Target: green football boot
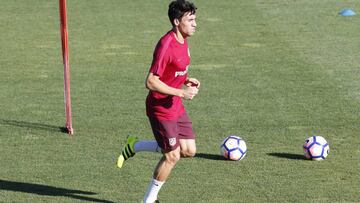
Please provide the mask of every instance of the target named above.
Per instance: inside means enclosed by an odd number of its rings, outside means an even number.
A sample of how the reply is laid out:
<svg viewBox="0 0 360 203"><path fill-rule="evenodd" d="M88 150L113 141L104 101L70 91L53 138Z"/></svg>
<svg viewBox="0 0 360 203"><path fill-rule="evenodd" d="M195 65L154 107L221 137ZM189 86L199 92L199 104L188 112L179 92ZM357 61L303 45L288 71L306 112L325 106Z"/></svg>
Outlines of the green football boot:
<svg viewBox="0 0 360 203"><path fill-rule="evenodd" d="M134 146L138 139L137 137L131 135L127 137L127 142L122 151L122 152L118 158L117 163L117 167L122 168L124 162L131 157L133 157L135 155Z"/></svg>

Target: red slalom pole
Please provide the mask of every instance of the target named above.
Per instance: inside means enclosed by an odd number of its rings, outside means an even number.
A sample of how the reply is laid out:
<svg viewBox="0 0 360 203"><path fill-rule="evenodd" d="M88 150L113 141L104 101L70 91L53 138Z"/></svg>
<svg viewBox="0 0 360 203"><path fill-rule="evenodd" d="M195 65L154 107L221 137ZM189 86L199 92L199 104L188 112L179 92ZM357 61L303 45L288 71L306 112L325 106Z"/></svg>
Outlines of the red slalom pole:
<svg viewBox="0 0 360 203"><path fill-rule="evenodd" d="M68 39L67 22L66 1L67 0L59 0L60 18L60 28L62 44L63 63L64 65L64 100L65 104L66 122L66 126L65 126L68 133L68 134L73 135L74 132L72 126L72 113L71 108L70 87L70 75L69 56Z"/></svg>

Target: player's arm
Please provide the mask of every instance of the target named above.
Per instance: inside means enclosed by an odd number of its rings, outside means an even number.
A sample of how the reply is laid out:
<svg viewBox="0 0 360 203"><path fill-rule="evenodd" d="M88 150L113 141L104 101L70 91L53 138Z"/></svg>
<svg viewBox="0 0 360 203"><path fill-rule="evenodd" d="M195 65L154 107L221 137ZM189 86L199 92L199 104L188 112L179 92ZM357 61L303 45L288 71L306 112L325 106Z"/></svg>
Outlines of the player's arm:
<svg viewBox="0 0 360 203"><path fill-rule="evenodd" d="M191 99L197 94L197 90L194 88L179 89L171 87L167 85L163 82L160 80L159 76L155 75L154 74L150 72L147 77L146 80L146 88L152 91L155 91L164 94L169 95L178 96L185 99Z"/></svg>

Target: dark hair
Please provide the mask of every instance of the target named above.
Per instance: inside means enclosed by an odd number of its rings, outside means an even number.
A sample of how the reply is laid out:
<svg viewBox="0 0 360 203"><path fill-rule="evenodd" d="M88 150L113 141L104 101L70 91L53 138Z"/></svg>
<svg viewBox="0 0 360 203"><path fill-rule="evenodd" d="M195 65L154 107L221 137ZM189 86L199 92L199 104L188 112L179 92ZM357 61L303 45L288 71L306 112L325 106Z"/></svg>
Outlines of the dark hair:
<svg viewBox="0 0 360 203"><path fill-rule="evenodd" d="M181 20L181 19L186 13L190 12L190 14L195 14L197 8L196 7L194 4L186 0L173 0L169 5L168 12L168 16L171 23L174 27L174 19L176 19Z"/></svg>

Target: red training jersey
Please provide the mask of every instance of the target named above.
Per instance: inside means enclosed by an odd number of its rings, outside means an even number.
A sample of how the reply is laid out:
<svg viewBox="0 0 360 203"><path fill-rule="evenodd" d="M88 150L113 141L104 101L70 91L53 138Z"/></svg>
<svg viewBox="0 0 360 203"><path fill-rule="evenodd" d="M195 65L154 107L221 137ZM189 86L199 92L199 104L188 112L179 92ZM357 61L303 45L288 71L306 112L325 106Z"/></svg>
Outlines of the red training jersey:
<svg viewBox="0 0 360 203"><path fill-rule="evenodd" d="M160 77L158 78L167 85L176 88L181 89L186 80L188 69L190 62L190 55L186 38L182 44L176 40L174 31L170 31L160 39L154 51L152 64L149 71L149 72ZM160 120L175 120L186 111L185 110L181 98L177 96L168 95L153 91L149 91L146 101L146 108L147 116L156 118Z"/></svg>

